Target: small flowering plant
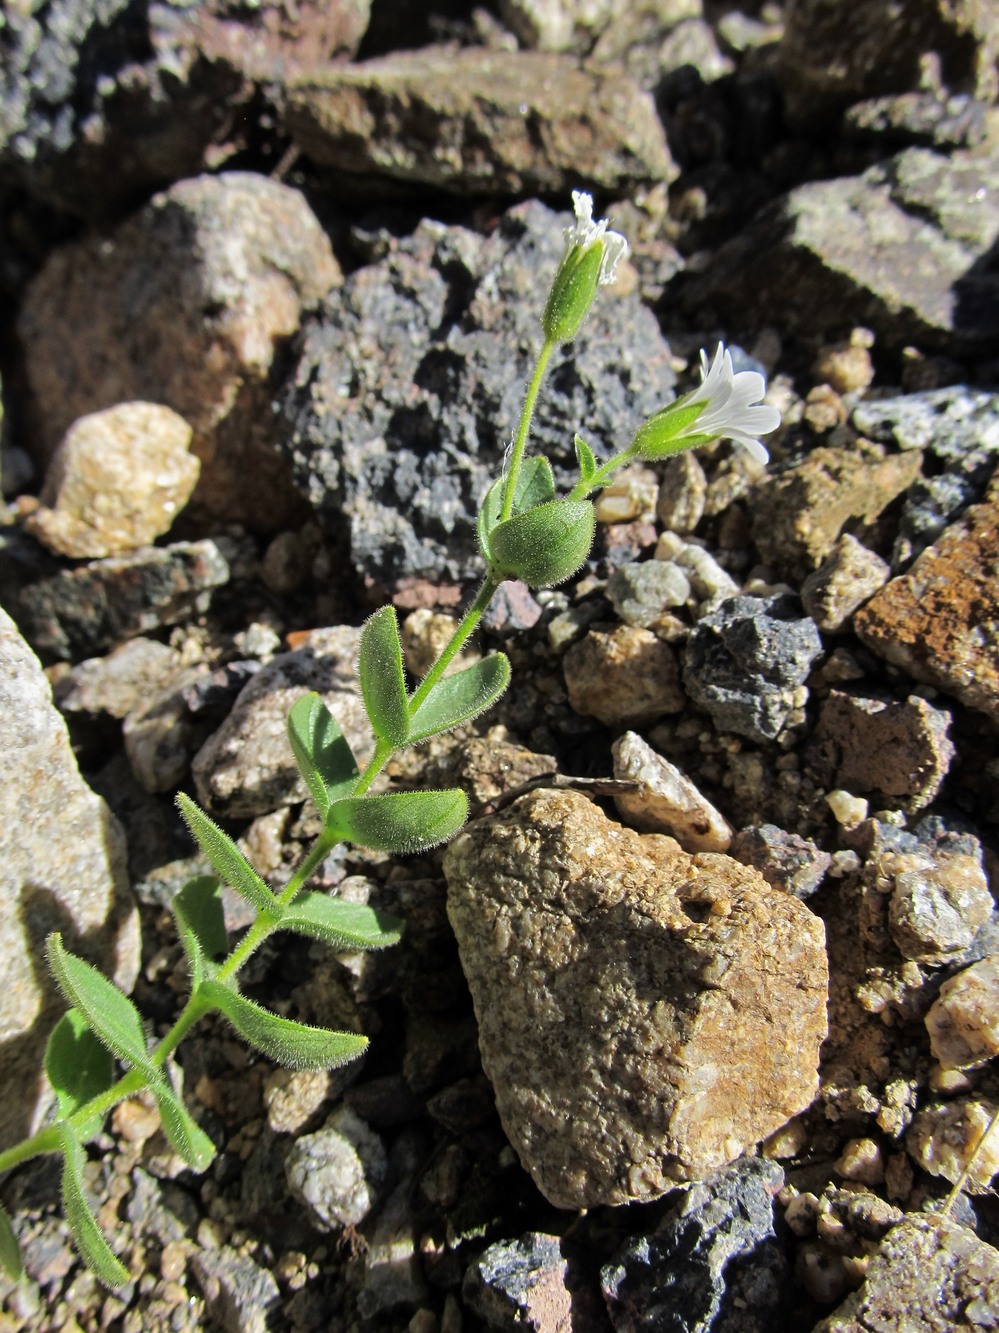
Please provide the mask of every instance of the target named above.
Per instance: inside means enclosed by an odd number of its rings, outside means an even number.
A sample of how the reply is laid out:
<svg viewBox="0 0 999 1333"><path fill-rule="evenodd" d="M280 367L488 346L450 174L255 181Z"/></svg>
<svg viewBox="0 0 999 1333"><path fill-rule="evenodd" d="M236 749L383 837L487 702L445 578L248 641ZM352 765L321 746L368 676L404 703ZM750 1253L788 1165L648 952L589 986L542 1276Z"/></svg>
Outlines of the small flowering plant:
<svg viewBox="0 0 999 1333"><path fill-rule="evenodd" d="M310 879L335 846L347 842L390 853L415 853L451 838L467 818L467 799L459 789L371 794L370 786L396 752L469 722L498 699L510 680L510 661L499 651L449 675L444 674L474 630L502 580L518 579L535 589L559 584L577 572L589 554L596 525L591 497L623 463L660 459L721 437L731 438L763 463L768 459L758 437L777 428L779 413L761 402L765 386L760 373L735 370L730 352L719 345L711 362L702 354L702 384L644 422L629 445L602 464L578 434L575 443L580 478L568 495L557 498L549 461L525 454L534 408L549 363L556 348L576 335L601 286L613 282L628 243L603 221L594 223L590 195L574 193L575 218L541 318L543 340L508 461L483 499L477 529L486 574L470 607L424 679L413 686L406 678L396 611L389 605L373 613L361 632L358 665L361 693L376 745L363 772L337 722L316 693L296 702L288 718L289 745L323 823L318 839L285 886L272 888L254 869L235 842L184 794L177 805L213 872L188 881L171 905L190 970L191 991L174 1024L151 1048L137 1007L108 978L66 948L59 934L48 937L48 962L69 1007L49 1039L44 1064L56 1098L53 1122L0 1155L0 1173L44 1153L61 1153L63 1209L79 1250L100 1280L115 1289L130 1277L97 1223L83 1185L86 1148L116 1104L143 1092L155 1101L168 1142L190 1168L203 1172L214 1158L215 1146L189 1113L170 1075L170 1059L186 1034L203 1016L218 1012L251 1047L289 1068L328 1069L358 1057L368 1044L364 1036L314 1027L279 1016L243 995L237 982L241 969L268 938L282 931L305 935L342 952L386 948L400 939L401 923L366 905L349 903L308 888ZM252 924L234 944L224 924L221 893L226 884L241 895L253 913ZM15 1278L23 1269L11 1220L0 1208L0 1260Z"/></svg>

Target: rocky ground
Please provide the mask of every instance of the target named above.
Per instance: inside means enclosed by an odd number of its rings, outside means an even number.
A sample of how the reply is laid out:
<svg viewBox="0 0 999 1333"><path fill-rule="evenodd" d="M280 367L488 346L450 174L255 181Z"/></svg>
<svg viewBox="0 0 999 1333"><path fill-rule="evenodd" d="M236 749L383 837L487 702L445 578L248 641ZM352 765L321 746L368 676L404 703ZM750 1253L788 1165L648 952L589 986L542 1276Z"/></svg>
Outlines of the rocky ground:
<svg viewBox="0 0 999 1333"><path fill-rule="evenodd" d="M286 879L318 828L284 736L288 706L308 688L321 691L360 757L371 753L353 677L359 624L387 599L399 608L410 672L425 671L476 580L475 511L514 429L573 188L589 189L633 250L575 341L557 353L534 434L564 485L577 428L599 453L623 447L644 418L696 382L697 353L724 338L740 366L764 370L782 419L766 470L726 443L622 475L598 502L598 542L578 579L544 594L504 584L475 647L509 653L515 684L490 715L390 766L393 786L462 785L475 817L447 851L408 859L340 848L318 876L331 891L396 912L407 925L398 948L356 957L276 936L244 972L245 992L285 1015L370 1036L366 1059L329 1073L284 1071L250 1054L221 1022L204 1021L179 1050L175 1075L219 1155L202 1178L172 1154L150 1106L125 1101L90 1150L87 1185L131 1285L111 1295L80 1264L60 1216L58 1162L33 1162L2 1182L28 1266L19 1288L0 1278L0 1330L332 1330L577 1333L906 1333L999 1327L999 1213L988 1185L999 1164L999 1131L973 1154L999 1104L999 930L995 902L999 697L999 16L975 0L646 0L497 0L489 5L368 0L257 4L59 0L7 9L0 22L0 256L4 522L0 530L0 873L10 908L0 927L0 1148L26 1134L50 1108L37 1068L59 1001L40 958L53 928L131 991L153 1036L170 1027L189 979L168 905L190 875L204 871L172 801L184 789L229 829L274 884ZM233 895L226 922L235 934L248 919Z"/></svg>

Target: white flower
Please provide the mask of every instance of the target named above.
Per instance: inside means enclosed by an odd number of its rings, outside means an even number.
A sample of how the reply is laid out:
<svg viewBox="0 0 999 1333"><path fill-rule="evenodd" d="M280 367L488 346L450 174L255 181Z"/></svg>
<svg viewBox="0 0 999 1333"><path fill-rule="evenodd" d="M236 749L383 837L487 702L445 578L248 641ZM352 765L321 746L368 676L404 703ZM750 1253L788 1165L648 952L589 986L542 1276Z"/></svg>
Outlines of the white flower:
<svg viewBox="0 0 999 1333"><path fill-rule="evenodd" d="M762 465L769 461L768 451L760 442L759 436L774 431L780 424L780 413L772 406L762 403L766 388L764 376L754 371L735 372L730 352L720 342L711 363L704 351L700 352L702 384L683 400L686 407L702 402L706 404L691 428L699 436L729 439L741 445Z"/></svg>
<svg viewBox="0 0 999 1333"><path fill-rule="evenodd" d="M628 256L629 250L628 242L623 235L609 230L606 218L594 224L592 215L593 203L591 195L585 192L573 191L572 195L575 218L575 224L565 230L566 255L579 245L581 254L597 242L602 242L603 247L599 278L599 285L606 285L615 281L617 264Z"/></svg>

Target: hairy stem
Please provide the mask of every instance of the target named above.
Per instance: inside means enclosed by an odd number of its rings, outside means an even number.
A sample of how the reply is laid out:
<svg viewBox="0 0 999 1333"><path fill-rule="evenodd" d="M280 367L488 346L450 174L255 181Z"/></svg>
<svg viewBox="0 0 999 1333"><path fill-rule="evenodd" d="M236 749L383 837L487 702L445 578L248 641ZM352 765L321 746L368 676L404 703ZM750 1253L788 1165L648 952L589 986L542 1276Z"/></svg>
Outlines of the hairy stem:
<svg viewBox="0 0 999 1333"><path fill-rule="evenodd" d="M538 395L552 354L557 344L546 340L540 352L526 393L516 437L510 457L499 521L504 521L511 516L517 481Z"/></svg>

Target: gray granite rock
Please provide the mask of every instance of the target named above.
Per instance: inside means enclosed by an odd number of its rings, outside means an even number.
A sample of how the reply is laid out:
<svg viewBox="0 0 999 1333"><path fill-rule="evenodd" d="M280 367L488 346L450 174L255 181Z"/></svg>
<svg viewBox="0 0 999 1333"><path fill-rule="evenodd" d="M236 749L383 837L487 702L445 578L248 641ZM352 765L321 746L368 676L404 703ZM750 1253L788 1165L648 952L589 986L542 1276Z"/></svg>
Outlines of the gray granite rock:
<svg viewBox="0 0 999 1333"><path fill-rule="evenodd" d="M331 1115L321 1130L295 1139L284 1163L290 1194L306 1207L313 1222L323 1230L337 1230L362 1223L378 1202L387 1177L387 1156L381 1138L349 1107L342 1107Z"/></svg>
<svg viewBox="0 0 999 1333"><path fill-rule="evenodd" d="M798 694L823 647L814 622L800 614L797 598L784 594L767 598L743 596L728 599L698 622L685 647L683 674L684 686L690 697L708 712L719 729L758 739L771 739L778 734L792 709L798 706Z"/></svg>
<svg viewBox="0 0 999 1333"><path fill-rule="evenodd" d="M616 1333L748 1333L768 1333L786 1325L789 1261L775 1228L774 1197L783 1184L784 1172L775 1162L746 1157L725 1170L694 1185L666 1215L652 1233L631 1239L602 1273L603 1292Z"/></svg>
<svg viewBox="0 0 999 1333"><path fill-rule="evenodd" d="M35 1128L50 1095L43 1084L41 1062L47 1037L65 1006L50 977L44 954L46 934L59 929L67 947L103 968L126 992L133 986L139 966L139 922L128 887L123 835L104 802L82 780L72 753L65 723L52 703L51 692L40 665L4 611L0 610L0 724L3 773L0 782L0 862L5 910L0 921L0 1045L0 1081L7 1091L0 1101L0 1146L6 1147Z"/></svg>
<svg viewBox="0 0 999 1333"><path fill-rule="evenodd" d="M690 779L634 732L628 731L613 743L614 778L635 781L640 785L637 791L622 793L614 798L618 811L632 827L643 831L664 833L676 838L686 852L726 852L731 841L733 831L725 818L698 789Z"/></svg>
<svg viewBox="0 0 999 1333"><path fill-rule="evenodd" d="M475 1006L483 1066L492 1083L503 1128L538 1187L557 1207L574 1208L655 1198L677 1181L697 1179L732 1160L810 1102L817 1086L817 1052L826 1031L826 962L822 924L796 899L769 886L757 873L720 854L689 855L663 834L637 834L614 823L579 793L546 791L525 796L501 814L474 822L452 843L445 856L449 915Z"/></svg>
<svg viewBox="0 0 999 1333"><path fill-rule="evenodd" d="M642 628L652 627L666 611L685 605L691 594L690 581L682 569L672 561L653 560L633 562L617 567L609 580L605 592L624 624Z"/></svg>
<svg viewBox="0 0 999 1333"><path fill-rule="evenodd" d="M864 99L851 105L843 116L842 129L845 136L866 143L872 142L890 147L923 146L941 150L972 147L982 142L987 136L987 105L966 94L941 95L936 92L911 92Z"/></svg>
<svg viewBox="0 0 999 1333"><path fill-rule="evenodd" d="M205 1298L206 1308L216 1326L230 1333L266 1333L272 1328L281 1308L281 1294L273 1274L244 1252L227 1245L217 1248L197 1247L191 1257L192 1270Z"/></svg>
<svg viewBox="0 0 999 1333"><path fill-rule="evenodd" d="M384 586L408 577L456 581L478 577L482 565L473 528L478 505L495 476L520 414L525 384L538 350L540 309L562 253L564 217L535 202L508 211L490 237L427 221L402 241L386 238L386 257L350 276L343 289L306 328L297 345L296 364L280 403L280 445L292 462L297 484L328 531L349 541L349 558L358 576ZM558 351L535 417L532 449L551 458L561 487L575 479L572 439L577 428L600 450L624 446L643 419L670 400L674 379L667 346L651 313L637 299L603 291L574 343Z"/></svg>

